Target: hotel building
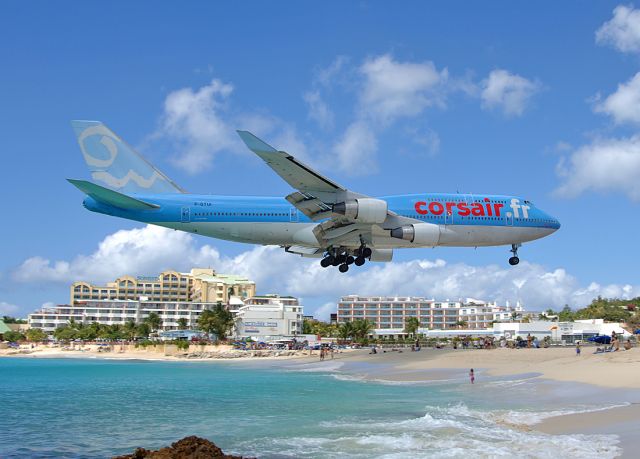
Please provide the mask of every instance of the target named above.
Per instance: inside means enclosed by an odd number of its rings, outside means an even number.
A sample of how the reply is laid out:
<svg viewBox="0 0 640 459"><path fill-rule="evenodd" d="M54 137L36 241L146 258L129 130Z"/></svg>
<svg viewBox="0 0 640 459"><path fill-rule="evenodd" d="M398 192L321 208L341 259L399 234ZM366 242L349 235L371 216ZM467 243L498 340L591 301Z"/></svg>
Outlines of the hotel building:
<svg viewBox="0 0 640 459"><path fill-rule="evenodd" d="M242 276L219 274L212 269L194 268L188 273L182 273L174 271L164 271L160 275L152 277L142 277L122 276L105 285L94 285L87 282L76 281L72 284L70 290L70 305L79 304L91 300L125 300L161 302L171 302L220 303L227 304L233 295L244 299L255 296L255 283Z"/></svg>
<svg viewBox="0 0 640 459"><path fill-rule="evenodd" d="M498 306L496 302L488 302L472 299L464 301L442 301L420 297L360 296L356 294L342 297L338 305L337 322L341 323L358 319L366 319L374 323L375 334L381 336L392 336L403 335L406 321L409 317L417 317L420 322L420 329L448 330L461 328L479 330L490 328L493 322L511 319L514 313L521 314L523 310L519 303L514 307L508 306Z"/></svg>

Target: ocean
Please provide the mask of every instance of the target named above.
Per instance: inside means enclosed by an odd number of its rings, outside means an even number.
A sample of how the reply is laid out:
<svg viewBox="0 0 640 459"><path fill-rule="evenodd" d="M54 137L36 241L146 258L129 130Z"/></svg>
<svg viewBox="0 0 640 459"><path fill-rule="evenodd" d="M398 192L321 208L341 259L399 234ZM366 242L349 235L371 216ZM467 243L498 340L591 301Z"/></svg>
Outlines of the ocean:
<svg viewBox="0 0 640 459"><path fill-rule="evenodd" d="M132 361L74 358L60 359L0 358L0 458L101 458L132 452L137 446L155 450L188 435L198 435L217 443L225 452L265 458L339 458L500 457L504 456L606 458L621 454L616 435L549 435L533 431L525 427L554 414L578 412L597 416L593 411L615 404L617 400L599 400L585 388L574 385L536 381L527 375L512 380L483 377L481 370L473 387L462 374L451 374L448 379L424 384L392 383L361 380L354 371L344 373L335 362L314 365L285 362L271 365L230 362L184 362Z"/></svg>

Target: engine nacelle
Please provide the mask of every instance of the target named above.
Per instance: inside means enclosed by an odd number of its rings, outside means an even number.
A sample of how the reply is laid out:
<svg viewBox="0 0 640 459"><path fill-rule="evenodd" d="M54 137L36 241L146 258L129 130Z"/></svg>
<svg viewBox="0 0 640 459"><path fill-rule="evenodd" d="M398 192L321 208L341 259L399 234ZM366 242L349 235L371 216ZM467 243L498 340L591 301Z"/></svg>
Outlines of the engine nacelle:
<svg viewBox="0 0 640 459"><path fill-rule="evenodd" d="M358 222L365 223L379 224L384 222L387 217L387 202L383 200L371 198L359 198L357 199L334 204L332 209L334 213L343 215Z"/></svg>
<svg viewBox="0 0 640 459"><path fill-rule="evenodd" d="M440 230L438 225L427 223L419 223L415 224L403 226L391 230L391 237L405 240L420 246L435 246L438 244L440 236Z"/></svg>
<svg viewBox="0 0 640 459"><path fill-rule="evenodd" d="M369 261L376 262L391 262L393 255L393 249L372 249L372 253Z"/></svg>

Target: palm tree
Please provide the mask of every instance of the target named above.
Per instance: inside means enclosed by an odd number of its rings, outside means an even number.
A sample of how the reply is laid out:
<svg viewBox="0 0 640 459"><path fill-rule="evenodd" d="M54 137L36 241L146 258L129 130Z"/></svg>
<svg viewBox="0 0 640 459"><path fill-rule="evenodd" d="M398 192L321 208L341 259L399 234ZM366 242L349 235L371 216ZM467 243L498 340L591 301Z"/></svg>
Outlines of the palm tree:
<svg viewBox="0 0 640 459"><path fill-rule="evenodd" d="M418 318L414 317L410 317L406 319L405 324L405 333L407 333L413 337L415 337L416 332L420 326L420 322Z"/></svg>
<svg viewBox="0 0 640 459"><path fill-rule="evenodd" d="M207 310L203 311L198 320L198 325L200 329L208 334L215 334L219 340L225 340L228 334L234 326L234 319L232 313L220 303L218 303L213 310Z"/></svg>
<svg viewBox="0 0 640 459"><path fill-rule="evenodd" d="M353 328L355 337L361 340L366 339L374 327L374 324L370 321L366 319L356 319L353 323Z"/></svg>
<svg viewBox="0 0 640 459"><path fill-rule="evenodd" d="M162 320L158 314L154 312L150 312L144 322L148 324L152 332L153 331L157 331L160 327L162 324Z"/></svg>
<svg viewBox="0 0 640 459"><path fill-rule="evenodd" d="M456 322L456 327L457 325L460 330L468 325L467 321L463 320L460 320Z"/></svg>
<svg viewBox="0 0 640 459"><path fill-rule="evenodd" d="M135 338L137 331L137 326L134 320L130 319L125 323L123 328L123 332L125 336L128 340L132 340Z"/></svg>
<svg viewBox="0 0 640 459"><path fill-rule="evenodd" d="M354 327L352 322L347 321L342 323L338 325L338 329L337 333L339 338L343 340L348 340L348 339L353 337L354 335Z"/></svg>
<svg viewBox="0 0 640 459"><path fill-rule="evenodd" d="M183 330L187 329L188 323L188 322L186 318L180 318L177 320L178 328L179 330Z"/></svg>

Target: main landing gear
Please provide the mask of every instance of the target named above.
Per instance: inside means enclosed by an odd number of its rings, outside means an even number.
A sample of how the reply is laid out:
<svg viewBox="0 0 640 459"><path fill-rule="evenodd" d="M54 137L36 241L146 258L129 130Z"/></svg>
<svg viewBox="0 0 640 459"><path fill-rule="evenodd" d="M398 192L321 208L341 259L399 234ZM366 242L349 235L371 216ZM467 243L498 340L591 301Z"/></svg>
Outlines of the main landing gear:
<svg viewBox="0 0 640 459"><path fill-rule="evenodd" d="M353 264L360 266L364 265L367 259L370 259L372 253L371 249L363 245L357 249L353 250L353 249L340 248L336 249L334 248L330 249L320 263L323 268L326 268L330 266L337 266L341 273L345 273L349 270L349 266Z"/></svg>
<svg viewBox="0 0 640 459"><path fill-rule="evenodd" d="M511 244L512 247L510 251L513 255L513 256L509 258L509 264L513 266L517 265L520 261L518 257L518 248L521 247L521 244Z"/></svg>

